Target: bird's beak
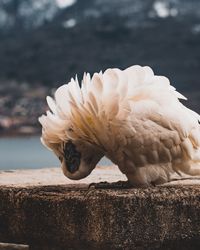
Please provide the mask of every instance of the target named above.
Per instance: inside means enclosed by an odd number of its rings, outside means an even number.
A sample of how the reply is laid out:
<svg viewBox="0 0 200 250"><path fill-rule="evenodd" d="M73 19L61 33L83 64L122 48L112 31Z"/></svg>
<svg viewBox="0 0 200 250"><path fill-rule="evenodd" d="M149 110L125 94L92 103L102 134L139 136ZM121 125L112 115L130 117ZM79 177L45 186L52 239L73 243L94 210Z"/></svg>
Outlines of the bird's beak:
<svg viewBox="0 0 200 250"><path fill-rule="evenodd" d="M77 170L73 172L74 171L69 171L69 166L67 166L65 160L63 160L61 166L63 172L65 176L69 178L70 179L75 180L79 180L88 176L94 168L95 166L92 168L88 168L88 165L87 165L82 162L81 162L80 166Z"/></svg>

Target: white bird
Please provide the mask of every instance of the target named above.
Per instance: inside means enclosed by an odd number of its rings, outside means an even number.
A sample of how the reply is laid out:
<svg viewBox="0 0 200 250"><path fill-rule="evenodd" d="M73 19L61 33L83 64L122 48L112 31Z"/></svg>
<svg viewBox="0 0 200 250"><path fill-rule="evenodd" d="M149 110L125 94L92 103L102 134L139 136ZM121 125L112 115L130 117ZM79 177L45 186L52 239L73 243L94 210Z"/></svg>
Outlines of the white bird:
<svg viewBox="0 0 200 250"><path fill-rule="evenodd" d="M143 67L136 65L123 70L115 68L107 70L103 73L95 73L91 78L89 73L84 75L80 88L77 78L58 88L55 94L55 100L50 97L46 97L50 110L38 119L42 125L42 142L58 156L61 162L63 172L68 178L76 180L83 178L89 175L101 158L105 156L118 166L122 173L126 175L130 184L134 186L147 186L153 184L159 184L171 181L175 173L181 176L185 174L191 176L200 175L200 115L185 107L178 99L187 99L170 85L168 78L155 75L149 66Z"/></svg>

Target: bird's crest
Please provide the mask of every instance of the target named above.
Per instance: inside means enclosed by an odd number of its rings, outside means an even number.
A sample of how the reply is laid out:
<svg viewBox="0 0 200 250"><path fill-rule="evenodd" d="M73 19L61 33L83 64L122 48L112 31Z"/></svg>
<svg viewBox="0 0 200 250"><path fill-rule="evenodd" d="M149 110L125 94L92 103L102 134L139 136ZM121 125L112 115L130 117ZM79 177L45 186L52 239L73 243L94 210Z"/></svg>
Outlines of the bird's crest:
<svg viewBox="0 0 200 250"><path fill-rule="evenodd" d="M81 87L80 86L77 77L74 79L72 78L70 82L58 88L55 94L55 100L47 96L47 102L51 111L47 111L47 114L40 117L39 120L43 127L42 138L45 145L51 147L50 145L69 140L77 140L82 139L92 143L103 145L107 143L114 144L112 137L111 135L108 141L108 134L110 135L114 134L115 130L120 128L123 124L131 110L132 103L139 101L143 99L160 98L160 93L163 91L173 91L175 98L184 98L182 95L175 91L175 89L171 86L167 78L160 76L155 76L151 68L138 66L137 65L126 69L127 70L109 69L104 72L96 73L91 78L89 73L83 75ZM159 89L161 90L158 94L156 93Z"/></svg>

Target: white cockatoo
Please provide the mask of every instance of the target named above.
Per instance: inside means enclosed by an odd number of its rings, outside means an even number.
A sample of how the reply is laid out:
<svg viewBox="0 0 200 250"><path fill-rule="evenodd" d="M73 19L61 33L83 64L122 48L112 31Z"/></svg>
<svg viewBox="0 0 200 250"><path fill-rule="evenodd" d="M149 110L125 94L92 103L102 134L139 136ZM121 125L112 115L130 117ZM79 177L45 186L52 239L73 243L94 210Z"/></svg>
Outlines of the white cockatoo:
<svg viewBox="0 0 200 250"><path fill-rule="evenodd" d="M187 99L170 85L168 78L155 75L149 66L143 67L136 65L123 70L115 68L107 70L103 73L94 73L92 77L88 73L83 76L81 87L79 85L77 78L58 88L55 93L55 100L47 96L47 102L51 111L47 111L47 115L42 115L39 119L42 126L42 142L59 157L64 175L71 179L77 180L88 176L102 157L105 156L118 166L122 173L126 175L130 184L134 186L145 186L164 183L172 180L173 173L193 176L200 175L200 127L199 123L200 117L197 113L185 107L178 99Z"/></svg>

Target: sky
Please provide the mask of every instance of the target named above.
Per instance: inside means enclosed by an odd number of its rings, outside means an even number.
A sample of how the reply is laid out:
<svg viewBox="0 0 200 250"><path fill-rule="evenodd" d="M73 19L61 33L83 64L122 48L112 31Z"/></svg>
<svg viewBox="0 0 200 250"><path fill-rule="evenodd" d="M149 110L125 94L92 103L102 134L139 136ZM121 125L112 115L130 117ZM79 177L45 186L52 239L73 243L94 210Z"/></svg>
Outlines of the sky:
<svg viewBox="0 0 200 250"><path fill-rule="evenodd" d="M60 8L63 8L68 7L72 5L77 1L75 0L56 0L57 3Z"/></svg>

